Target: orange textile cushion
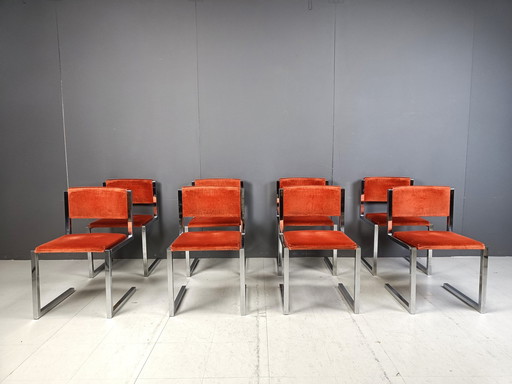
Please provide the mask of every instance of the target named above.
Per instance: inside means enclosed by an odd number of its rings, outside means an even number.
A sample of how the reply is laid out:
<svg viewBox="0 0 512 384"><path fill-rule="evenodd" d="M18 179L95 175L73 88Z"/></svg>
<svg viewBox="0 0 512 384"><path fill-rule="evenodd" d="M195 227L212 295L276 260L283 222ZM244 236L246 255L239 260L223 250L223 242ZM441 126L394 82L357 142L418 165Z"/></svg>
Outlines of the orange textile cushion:
<svg viewBox="0 0 512 384"><path fill-rule="evenodd" d="M353 241L343 232L330 230L304 230L302 231L292 231L284 232L284 237L285 245L291 250L323 250L344 249L348 249L352 250L357 248L357 244Z"/></svg>
<svg viewBox="0 0 512 384"><path fill-rule="evenodd" d="M124 219L128 219L128 195L125 189L116 188L94 187L77 187L68 189L68 196L69 218L80 218L84 219L97 218Z"/></svg>
<svg viewBox="0 0 512 384"><path fill-rule="evenodd" d="M42 244L35 248L35 253L65 253L88 252L102 252L113 247L127 238L127 235L114 233L94 233L90 234L73 234L65 235L46 243Z"/></svg>
<svg viewBox="0 0 512 384"><path fill-rule="evenodd" d="M405 231L401 232L397 232L393 233L393 236L412 247L419 249L476 249L483 250L485 247L484 243L475 240L449 231Z"/></svg>
<svg viewBox="0 0 512 384"><path fill-rule="evenodd" d="M184 217L230 217L241 218L241 189L238 187L215 187L209 186L201 187L191 186L182 188L182 208Z"/></svg>
<svg viewBox="0 0 512 384"><path fill-rule="evenodd" d="M227 178L211 178L209 179L197 179L194 181L194 185L197 186L221 186L240 187L241 185L241 180L239 179Z"/></svg>
<svg viewBox="0 0 512 384"><path fill-rule="evenodd" d="M205 231L203 232L187 232L183 233L171 244L170 249L172 251L192 251L215 250L239 250L242 245L242 236L240 232L236 231Z"/></svg>
<svg viewBox="0 0 512 384"><path fill-rule="evenodd" d="M297 177L294 177L290 178L280 178L279 181L279 188L282 188L292 186L316 185L326 185L326 179L324 178L317 178Z"/></svg>
<svg viewBox="0 0 512 384"><path fill-rule="evenodd" d="M127 220L117 219L101 219L93 222L89 224L88 228L120 228L127 227ZM150 222L154 217L153 215L133 215L133 227L140 227Z"/></svg>
<svg viewBox="0 0 512 384"><path fill-rule="evenodd" d="M152 204L154 199L153 192L153 179L110 179L105 181L105 187L115 187L120 188L127 189L132 191L132 200L133 204Z"/></svg>
<svg viewBox="0 0 512 384"><path fill-rule="evenodd" d="M425 216L444 216L448 217L450 214L450 210L451 188L446 186L411 186L407 187L401 187L393 188L392 193L392 211L393 221L396 217Z"/></svg>
<svg viewBox="0 0 512 384"><path fill-rule="evenodd" d="M294 187L282 188L283 194L283 217L296 216L339 216L341 212L341 187L337 186L298 186Z"/></svg>
<svg viewBox="0 0 512 384"><path fill-rule="evenodd" d="M187 226L193 228L196 227L218 227L241 226L241 220L235 217L196 217L191 219Z"/></svg>
<svg viewBox="0 0 512 384"><path fill-rule="evenodd" d="M393 226L429 226L430 222L427 220L420 217L398 217L393 219ZM375 224L379 226L387 226L387 213L367 213L366 218Z"/></svg>
<svg viewBox="0 0 512 384"><path fill-rule="evenodd" d="M364 193L361 197L361 201L368 202L387 202L387 190L393 188L401 186L410 186L411 180L409 177L364 177Z"/></svg>
<svg viewBox="0 0 512 384"><path fill-rule="evenodd" d="M284 218L284 226L334 226L334 223L329 216L288 216Z"/></svg>

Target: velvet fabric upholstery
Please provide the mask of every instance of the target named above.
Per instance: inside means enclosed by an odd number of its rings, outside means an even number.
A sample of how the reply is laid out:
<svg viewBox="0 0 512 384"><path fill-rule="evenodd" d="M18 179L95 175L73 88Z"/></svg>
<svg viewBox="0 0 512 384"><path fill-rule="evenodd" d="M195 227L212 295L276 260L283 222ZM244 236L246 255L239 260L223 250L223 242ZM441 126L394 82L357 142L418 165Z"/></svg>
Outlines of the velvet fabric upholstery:
<svg viewBox="0 0 512 384"><path fill-rule="evenodd" d="M89 219L94 218L117 219L128 220L128 195L126 189L116 188L94 187L77 187L68 189L68 197L69 217L73 219Z"/></svg>
<svg viewBox="0 0 512 384"><path fill-rule="evenodd" d="M242 234L238 231L204 231L202 232L186 232L181 234L170 246L171 251L206 251L237 250L241 249L242 243Z"/></svg>
<svg viewBox="0 0 512 384"><path fill-rule="evenodd" d="M237 187L241 187L241 181L240 179L230 178L210 178L208 179L197 179L194 181L194 185L197 186L218 186Z"/></svg>
<svg viewBox="0 0 512 384"><path fill-rule="evenodd" d="M419 249L442 249L446 250L453 249L470 249L481 250L485 249L484 243L475 240L462 235L447 231L404 231L402 232L394 232L393 236L412 247Z"/></svg>
<svg viewBox="0 0 512 384"><path fill-rule="evenodd" d="M102 252L113 247L127 238L127 235L115 233L88 233L86 234L73 234L65 235L41 245L35 248L35 253L74 253L97 252Z"/></svg>
<svg viewBox="0 0 512 384"><path fill-rule="evenodd" d="M293 186L316 185L326 185L326 179L324 178L315 178L297 177L294 177L290 178L280 178L279 181L279 188L283 188Z"/></svg>
<svg viewBox="0 0 512 384"><path fill-rule="evenodd" d="M415 216L413 217L401 217L393 218L393 226L427 226L431 223L426 219L419 217ZM375 224L379 226L387 226L387 213L366 213L366 218Z"/></svg>
<svg viewBox="0 0 512 384"><path fill-rule="evenodd" d="M241 187L214 187L208 186L204 187L192 186L182 188L182 210L183 217L229 217L241 219Z"/></svg>
<svg viewBox="0 0 512 384"><path fill-rule="evenodd" d="M392 197L393 195L392 208L392 213L393 221L398 217L425 216L442 216L446 217L450 216L450 210L451 188L443 186L411 186L407 187L401 187L393 188Z"/></svg>
<svg viewBox="0 0 512 384"><path fill-rule="evenodd" d="M188 222L188 227L192 228L205 227L219 227L240 226L242 221L236 217L195 217Z"/></svg>
<svg viewBox="0 0 512 384"><path fill-rule="evenodd" d="M113 187L127 189L132 191L132 204L154 204L153 179L110 179L105 181L105 187Z"/></svg>
<svg viewBox="0 0 512 384"><path fill-rule="evenodd" d="M335 223L331 219L329 216L288 216L284 218L283 223L284 227L289 226L328 226L332 227Z"/></svg>
<svg viewBox="0 0 512 384"><path fill-rule="evenodd" d="M117 219L101 219L90 223L88 226L90 228L123 228L127 227L127 220ZM133 215L133 227L141 227L146 224L150 222L154 217L153 215Z"/></svg>
<svg viewBox="0 0 512 384"><path fill-rule="evenodd" d="M387 190L390 189L401 186L411 186L411 179L408 177L364 177L364 192L361 197L361 202L380 202L384 203L387 202Z"/></svg>
<svg viewBox="0 0 512 384"><path fill-rule="evenodd" d="M283 201L280 203L283 204L283 217L296 216L339 216L341 211L341 187L337 186L298 186L283 188Z"/></svg>
<svg viewBox="0 0 512 384"><path fill-rule="evenodd" d="M357 248L357 244L348 237L344 232L331 230L303 230L299 231L290 231L284 232L284 238L285 246L292 250L321 250L344 249L354 250Z"/></svg>

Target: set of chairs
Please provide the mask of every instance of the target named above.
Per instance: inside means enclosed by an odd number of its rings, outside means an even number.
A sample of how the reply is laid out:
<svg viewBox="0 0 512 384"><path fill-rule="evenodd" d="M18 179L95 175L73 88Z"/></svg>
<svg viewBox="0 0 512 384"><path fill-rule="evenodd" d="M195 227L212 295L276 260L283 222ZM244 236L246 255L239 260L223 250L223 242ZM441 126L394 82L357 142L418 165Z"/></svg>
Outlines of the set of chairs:
<svg viewBox="0 0 512 384"><path fill-rule="evenodd" d="M283 275L283 282L280 286L284 314L290 313L290 252L303 251L332 251L332 260L324 258L333 276L338 276L338 251L348 251L354 258L352 295L342 282L337 287L355 314L360 312L360 265L365 265L372 274L377 277L379 228L386 228L387 238L409 250L409 298L407 299L390 284L384 286L411 314L416 312L416 268L430 276L433 250L478 250L480 254L479 296L476 302L448 283L442 286L468 305L483 313L485 308L488 261L488 251L485 244L453 232L453 211L454 191L451 187L429 186L414 186L413 179L402 177L367 177L361 181L360 219L373 227L373 256L362 258L360 246L344 233L345 196L343 187L329 185L325 178L282 178L277 181L276 208L276 226L278 249L276 260L278 275ZM148 179L116 179L106 181L103 187L89 187L71 188L65 192L66 235L34 248L31 255L34 318L38 319L73 293L75 288L70 288L41 308L39 273L39 256L45 254L88 253L90 278L105 269L106 308L107 317L111 318L136 290L132 286L114 305L112 295L112 268L113 254L133 240L133 227L141 228L143 269L144 276L149 276L160 259L156 258L149 266L146 232L158 218L158 195L155 181ZM186 286L181 286L176 296L174 288L174 260L176 252L185 252L186 276L190 278L204 250L211 259L213 251L237 251L240 262L240 315L246 314L246 262L244 245L245 227L244 196L243 182L239 179L199 179L178 191L179 220L179 235L167 249L169 315L174 317L186 293ZM76 219L95 219L88 225L89 233L73 234L71 222ZM427 217L442 217L446 219L446 229L436 232ZM152 214L133 214L132 205L152 206ZM92 232L98 228L126 228L126 233ZM104 264L94 268L94 253L104 253ZM425 251L427 260L425 265L418 262L418 251ZM396 231L396 227L425 227L427 230L410 230ZM387 210L375 212L374 205L384 205ZM190 252L197 256L191 261Z"/></svg>

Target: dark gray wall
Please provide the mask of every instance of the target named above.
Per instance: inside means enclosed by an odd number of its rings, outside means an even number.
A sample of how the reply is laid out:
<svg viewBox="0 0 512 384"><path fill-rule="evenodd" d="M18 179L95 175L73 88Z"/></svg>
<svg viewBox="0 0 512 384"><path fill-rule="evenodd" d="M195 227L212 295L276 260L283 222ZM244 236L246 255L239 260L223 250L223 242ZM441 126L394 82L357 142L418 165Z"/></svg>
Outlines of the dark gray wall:
<svg viewBox="0 0 512 384"><path fill-rule="evenodd" d="M314 0L312 11L305 0L270 1L205 0L201 1L0 1L0 122L2 129L2 171L8 187L2 189L3 212L8 213L0 228L3 237L0 258L26 258L33 245L62 233L62 191L69 185L97 185L108 177L152 177L160 182L162 195L162 226L153 236L154 252L163 255L163 250L177 234L176 189L198 177L239 177L246 181L248 257L273 256L275 249L274 216L275 179L285 176L323 176L347 188L347 233L366 246L371 233L358 222L356 205L359 178L372 175L411 175L418 184L442 184L456 187L456 230L487 242L492 255L510 255L512 242L506 232L506 220L512 213L508 200L511 132L512 78L512 8L506 0L488 2L379 0L351 1ZM61 80L65 117L63 126L61 107ZM385 254L396 254L396 247L387 247Z"/></svg>

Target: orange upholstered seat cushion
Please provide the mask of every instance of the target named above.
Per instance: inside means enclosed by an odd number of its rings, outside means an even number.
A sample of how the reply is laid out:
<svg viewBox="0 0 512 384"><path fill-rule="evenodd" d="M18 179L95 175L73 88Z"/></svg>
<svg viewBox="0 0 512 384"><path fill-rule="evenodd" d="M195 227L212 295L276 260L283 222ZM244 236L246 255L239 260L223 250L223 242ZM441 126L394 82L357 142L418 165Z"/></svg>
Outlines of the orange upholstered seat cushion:
<svg viewBox="0 0 512 384"><path fill-rule="evenodd" d="M127 238L127 235L115 233L90 233L85 234L71 234L62 236L49 242L43 244L35 248L35 253L66 253L89 252L102 252L113 247Z"/></svg>
<svg viewBox="0 0 512 384"><path fill-rule="evenodd" d="M113 219L101 219L93 222L89 224L89 228L120 228L127 227L127 220ZM153 215L133 215L133 227L140 227L150 222L154 217Z"/></svg>
<svg viewBox="0 0 512 384"><path fill-rule="evenodd" d="M412 247L419 249L484 249L485 247L484 243L475 240L449 231L404 231L400 232L396 232L392 235Z"/></svg>
<svg viewBox="0 0 512 384"><path fill-rule="evenodd" d="M242 245L242 234L238 231L205 231L203 232L186 232L181 234L170 246L171 251L192 251L215 250L239 250Z"/></svg>
<svg viewBox="0 0 512 384"><path fill-rule="evenodd" d="M420 217L417 216L413 217L399 217L393 218L393 226L427 226L431 223L429 221ZM366 218L375 224L379 226L387 226L387 213L367 213Z"/></svg>
<svg viewBox="0 0 512 384"><path fill-rule="evenodd" d="M292 250L321 250L344 249L357 249L357 244L353 241L343 232L330 230L303 230L301 231L290 231L284 232L284 236L285 246Z"/></svg>
<svg viewBox="0 0 512 384"><path fill-rule="evenodd" d="M188 227L218 227L241 226L241 220L236 217L196 217L192 219L188 222Z"/></svg>
<svg viewBox="0 0 512 384"><path fill-rule="evenodd" d="M334 223L329 216L289 216L284 218L284 226L334 226Z"/></svg>

